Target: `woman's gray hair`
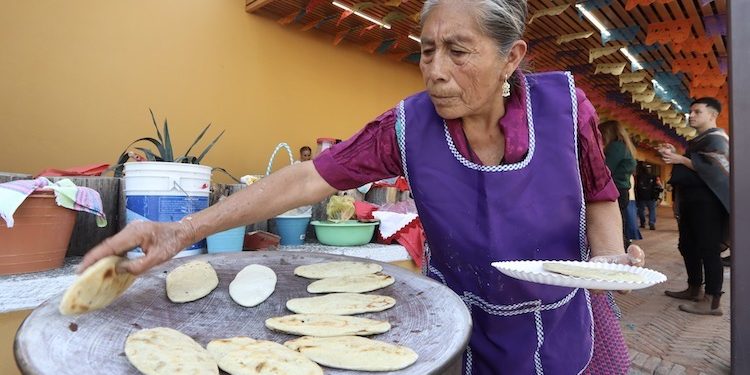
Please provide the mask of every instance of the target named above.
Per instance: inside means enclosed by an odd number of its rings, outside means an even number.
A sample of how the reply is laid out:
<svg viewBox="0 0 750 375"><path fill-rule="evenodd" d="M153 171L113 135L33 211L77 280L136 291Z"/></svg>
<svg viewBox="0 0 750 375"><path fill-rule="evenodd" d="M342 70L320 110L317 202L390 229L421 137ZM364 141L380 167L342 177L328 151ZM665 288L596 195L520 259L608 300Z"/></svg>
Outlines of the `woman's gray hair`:
<svg viewBox="0 0 750 375"><path fill-rule="evenodd" d="M527 4L527 0L465 0L468 2L472 2L476 4L474 10L478 23L486 35L492 38L496 43L502 55L507 55L514 42L522 38L525 30L526 20L528 9ZM421 11L421 22L423 27L424 21L434 7L440 4L443 0L426 0Z"/></svg>

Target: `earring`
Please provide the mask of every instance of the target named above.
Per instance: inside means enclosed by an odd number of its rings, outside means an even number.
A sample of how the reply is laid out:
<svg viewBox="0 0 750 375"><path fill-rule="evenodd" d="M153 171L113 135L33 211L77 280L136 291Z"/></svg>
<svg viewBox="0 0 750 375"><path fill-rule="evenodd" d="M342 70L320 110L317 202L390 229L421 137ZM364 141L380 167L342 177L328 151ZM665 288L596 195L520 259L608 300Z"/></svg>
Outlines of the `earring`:
<svg viewBox="0 0 750 375"><path fill-rule="evenodd" d="M502 96L505 97L509 97L510 95L510 85L508 81L508 77L506 76L503 84L502 85Z"/></svg>

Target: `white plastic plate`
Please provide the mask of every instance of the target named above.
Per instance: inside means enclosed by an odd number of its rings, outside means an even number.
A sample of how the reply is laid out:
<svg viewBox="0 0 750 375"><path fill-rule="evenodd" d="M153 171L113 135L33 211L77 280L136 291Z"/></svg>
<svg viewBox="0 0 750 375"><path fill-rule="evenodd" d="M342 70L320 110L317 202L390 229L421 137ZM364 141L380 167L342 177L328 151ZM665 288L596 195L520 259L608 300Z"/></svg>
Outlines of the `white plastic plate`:
<svg viewBox="0 0 750 375"><path fill-rule="evenodd" d="M558 286L605 290L629 290L642 289L666 281L666 276L660 272L645 268L619 264L605 263L597 263L577 261L564 261L547 260L543 261L510 261L494 262L490 264L504 274L517 279L541 284ZM615 281L603 279L585 278L564 275L543 270L543 263L561 263L596 269L622 271L635 273L640 275L645 279L641 282L625 281Z"/></svg>

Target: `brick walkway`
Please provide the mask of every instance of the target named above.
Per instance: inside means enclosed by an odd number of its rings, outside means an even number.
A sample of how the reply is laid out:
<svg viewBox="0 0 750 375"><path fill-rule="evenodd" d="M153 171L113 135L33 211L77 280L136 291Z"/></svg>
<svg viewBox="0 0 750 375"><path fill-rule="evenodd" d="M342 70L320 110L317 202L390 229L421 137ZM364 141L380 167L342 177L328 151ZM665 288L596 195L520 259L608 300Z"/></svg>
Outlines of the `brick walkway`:
<svg viewBox="0 0 750 375"><path fill-rule="evenodd" d="M666 283L625 295L617 295L616 298L623 312L622 328L631 352L632 366L630 374L730 374L730 269L725 266L722 306L724 313L722 317L693 315L679 311L678 305L685 302L665 296L663 290L683 290L686 286L686 275L682 259L677 249L677 241L678 235L675 220L671 217L671 208L661 208L657 220L656 231L641 230L644 239L637 242L647 254L646 265L665 274L669 278Z"/></svg>

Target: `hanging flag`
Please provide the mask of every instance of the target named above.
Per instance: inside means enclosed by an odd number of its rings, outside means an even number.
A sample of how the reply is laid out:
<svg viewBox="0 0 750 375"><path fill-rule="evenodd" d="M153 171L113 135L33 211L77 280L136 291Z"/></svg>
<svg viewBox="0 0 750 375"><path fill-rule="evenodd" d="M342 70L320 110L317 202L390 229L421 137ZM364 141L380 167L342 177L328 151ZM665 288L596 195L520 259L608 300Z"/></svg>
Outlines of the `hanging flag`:
<svg viewBox="0 0 750 375"><path fill-rule="evenodd" d="M379 47L382 42L378 40L370 42L362 46L362 49L366 51L371 54L375 52L375 50Z"/></svg>
<svg viewBox="0 0 750 375"><path fill-rule="evenodd" d="M623 47L619 46L608 46L610 47L595 48L589 49L589 63L591 63L597 58L605 56L610 55L618 51Z"/></svg>
<svg viewBox="0 0 750 375"><path fill-rule="evenodd" d="M727 31L726 14L721 14L717 15L703 16L704 27L706 31L706 35L710 37L720 35L727 35Z"/></svg>
<svg viewBox="0 0 750 375"><path fill-rule="evenodd" d="M340 31L335 35L333 43L335 47L336 46L347 36L345 35L350 34L348 33L354 29L346 29L341 31Z"/></svg>
<svg viewBox="0 0 750 375"><path fill-rule="evenodd" d="M618 75L622 74L628 62L622 62L620 63L604 63L596 65L596 69L594 74L597 74L601 73L606 74Z"/></svg>
<svg viewBox="0 0 750 375"><path fill-rule="evenodd" d="M313 28L314 27L319 23L323 21L323 19L321 18L317 18L313 20L302 26L301 31L307 31Z"/></svg>
<svg viewBox="0 0 750 375"><path fill-rule="evenodd" d="M682 81L685 75L681 73L675 74L668 72L656 72L654 75L654 79L659 82L660 85L664 87L682 87Z"/></svg>
<svg viewBox="0 0 750 375"><path fill-rule="evenodd" d="M672 49L676 52L681 52L690 53L690 52L702 54L707 54L713 52L713 38L705 37L701 37L699 38L692 38L689 40L682 43L672 43Z"/></svg>
<svg viewBox="0 0 750 375"><path fill-rule="evenodd" d="M375 6L376 4L372 2L365 2L361 3L355 4L349 8L351 8L351 10L343 10L336 24L337 27L344 19L345 19L354 13L354 11L361 11L371 7Z"/></svg>
<svg viewBox="0 0 750 375"><path fill-rule="evenodd" d="M305 9L307 13L312 13L315 9L317 7L321 4L325 3L328 1L326 0L310 0L308 4Z"/></svg>
<svg viewBox="0 0 750 375"><path fill-rule="evenodd" d="M640 54L646 52L655 51L657 50L662 46L658 43L656 43L652 45L645 45L641 44L631 45L626 48L633 54Z"/></svg>
<svg viewBox="0 0 750 375"><path fill-rule="evenodd" d="M393 47L393 46L396 41L396 39L389 39L381 42L379 46L377 47L376 52L379 54L383 54Z"/></svg>
<svg viewBox="0 0 750 375"><path fill-rule="evenodd" d="M377 24L373 24L363 28L362 29L359 34L360 37L364 35L364 33L373 29L378 26Z"/></svg>
<svg viewBox="0 0 750 375"><path fill-rule="evenodd" d="M397 7L401 5L401 0L387 0L384 5L392 7Z"/></svg>
<svg viewBox="0 0 750 375"><path fill-rule="evenodd" d="M300 19L304 16L305 12L304 8L289 14L287 16L283 17L277 21L279 24L283 25L287 25Z"/></svg>
<svg viewBox="0 0 750 375"><path fill-rule="evenodd" d="M685 58L687 59L676 59L672 61L672 72L674 73L681 72L679 71L695 74L695 75L702 74L708 69L708 61L705 59Z"/></svg>
<svg viewBox="0 0 750 375"><path fill-rule="evenodd" d="M679 19L662 22L658 22L649 24L647 29L646 44L653 44L657 42L664 44L670 42L674 42L681 43L686 41L691 35L691 31L692 23L690 19Z"/></svg>
<svg viewBox="0 0 750 375"><path fill-rule="evenodd" d="M576 3L578 4L575 5L579 5L589 12L609 6L614 0L587 0ZM583 19L583 13L579 7L576 7L577 13L578 13L579 19Z"/></svg>
<svg viewBox="0 0 750 375"><path fill-rule="evenodd" d="M406 61L414 63L419 63L421 57L421 53L419 52L415 52L410 54L405 58Z"/></svg>
<svg viewBox="0 0 750 375"><path fill-rule="evenodd" d="M420 23L421 17L421 12L418 11L410 16L411 19L416 23Z"/></svg>
<svg viewBox="0 0 750 375"><path fill-rule="evenodd" d="M386 24L390 24L395 21L403 20L408 18L408 15L400 11L396 10L390 12L383 17L382 22Z"/></svg>
<svg viewBox="0 0 750 375"><path fill-rule="evenodd" d="M655 97L655 92L652 90L648 90L641 93L632 95L632 102L644 102L649 103L653 101Z"/></svg>
<svg viewBox="0 0 750 375"><path fill-rule="evenodd" d="M655 2L662 4L670 3L671 2L675 0L628 0L625 6L625 10L629 11L636 7L637 6L646 6L651 4Z"/></svg>
<svg viewBox="0 0 750 375"><path fill-rule="evenodd" d="M593 36L593 32L589 31L585 32L583 32L567 34L563 35L557 37L556 42L559 45L575 40L580 39L584 39L589 38L592 34Z"/></svg>
<svg viewBox="0 0 750 375"><path fill-rule="evenodd" d="M532 24L535 19L545 16L556 16L561 14L570 7L570 4L566 4L562 5L549 8L537 10L531 17L528 24Z"/></svg>
<svg viewBox="0 0 750 375"><path fill-rule="evenodd" d="M716 97L719 92L719 87L703 86L699 87L691 87L690 91L690 95L692 98L711 97Z"/></svg>
<svg viewBox="0 0 750 375"><path fill-rule="evenodd" d="M707 71L703 74L693 76L691 83L691 87L707 86L719 88L725 84L726 80L726 76L722 73L716 69L712 69Z"/></svg>
<svg viewBox="0 0 750 375"><path fill-rule="evenodd" d="M651 61L641 61L637 64L631 62L631 71L635 72L641 70L662 70L664 61L661 59Z"/></svg>
<svg viewBox="0 0 750 375"><path fill-rule="evenodd" d="M619 76L619 83L621 87L623 84L630 83L639 82L645 80L647 76L647 72L643 71L639 71L639 72L628 73L624 73Z"/></svg>
<svg viewBox="0 0 750 375"><path fill-rule="evenodd" d="M649 82L635 82L633 83L627 83L621 86L620 91L622 93L626 92L635 93L642 93L648 89L649 87Z"/></svg>
<svg viewBox="0 0 750 375"><path fill-rule="evenodd" d="M410 52L396 52L388 54L388 57L392 58L397 61L400 61L410 54Z"/></svg>
<svg viewBox="0 0 750 375"><path fill-rule="evenodd" d="M637 24L632 26L626 27L621 28L611 29L601 33L602 45L606 45L609 41L617 41L632 42L640 31L642 29Z"/></svg>
<svg viewBox="0 0 750 375"><path fill-rule="evenodd" d="M666 110L662 111L657 111L657 116L658 116L660 120L671 119L679 117L685 117L679 113L673 110Z"/></svg>
<svg viewBox="0 0 750 375"><path fill-rule="evenodd" d="M658 99L656 99L649 103L641 103L641 109L647 109L650 111L668 110L671 106L673 104L666 102L664 102Z"/></svg>

